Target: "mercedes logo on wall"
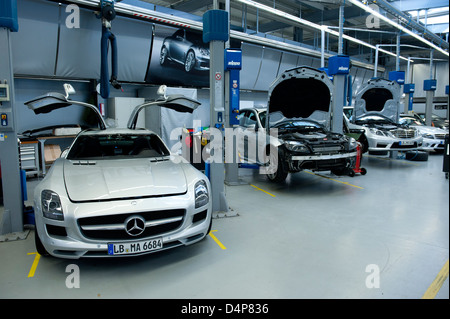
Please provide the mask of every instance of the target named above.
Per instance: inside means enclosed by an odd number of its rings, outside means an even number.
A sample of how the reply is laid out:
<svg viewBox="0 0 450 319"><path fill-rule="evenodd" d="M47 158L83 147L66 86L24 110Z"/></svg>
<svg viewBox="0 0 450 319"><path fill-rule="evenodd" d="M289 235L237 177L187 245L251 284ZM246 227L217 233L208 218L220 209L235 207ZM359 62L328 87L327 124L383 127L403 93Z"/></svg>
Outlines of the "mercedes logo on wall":
<svg viewBox="0 0 450 319"><path fill-rule="evenodd" d="M140 216L135 215L131 216L125 220L125 231L131 236L138 236L144 232L145 228L145 219Z"/></svg>

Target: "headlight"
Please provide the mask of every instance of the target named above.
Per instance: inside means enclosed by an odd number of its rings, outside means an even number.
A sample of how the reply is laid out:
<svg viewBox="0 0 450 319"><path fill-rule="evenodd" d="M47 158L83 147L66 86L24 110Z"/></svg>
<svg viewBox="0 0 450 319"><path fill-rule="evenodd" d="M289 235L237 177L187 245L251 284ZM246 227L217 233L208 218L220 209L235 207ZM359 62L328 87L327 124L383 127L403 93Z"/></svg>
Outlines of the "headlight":
<svg viewBox="0 0 450 319"><path fill-rule="evenodd" d="M309 151L308 147L300 142L294 141L286 141L284 144L287 149L293 152L298 152L309 153Z"/></svg>
<svg viewBox="0 0 450 319"><path fill-rule="evenodd" d="M380 136L384 136L383 132L379 130L374 128L370 128L370 130L369 128L370 132L376 135Z"/></svg>
<svg viewBox="0 0 450 319"><path fill-rule="evenodd" d="M209 201L208 189L205 181L203 180L199 180L195 185L195 208L198 208L203 206L206 205Z"/></svg>
<svg viewBox="0 0 450 319"><path fill-rule="evenodd" d="M205 56L209 56L210 54L209 49L208 49L201 47L200 46L199 50L201 54Z"/></svg>
<svg viewBox="0 0 450 319"><path fill-rule="evenodd" d="M51 219L60 220L64 220L64 217L60 199L58 195L54 192L49 190L43 190L41 194L41 199L42 209L44 216Z"/></svg>
<svg viewBox="0 0 450 319"><path fill-rule="evenodd" d="M426 133L421 135L423 136L421 137L429 139L434 139L434 136L432 134L428 134Z"/></svg>

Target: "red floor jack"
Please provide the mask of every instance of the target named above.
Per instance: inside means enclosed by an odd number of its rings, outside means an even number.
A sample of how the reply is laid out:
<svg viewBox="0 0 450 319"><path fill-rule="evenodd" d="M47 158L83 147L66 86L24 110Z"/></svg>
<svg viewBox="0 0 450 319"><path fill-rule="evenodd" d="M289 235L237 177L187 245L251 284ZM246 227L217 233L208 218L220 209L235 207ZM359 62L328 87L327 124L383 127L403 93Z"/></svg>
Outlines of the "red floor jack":
<svg viewBox="0 0 450 319"><path fill-rule="evenodd" d="M368 171L364 168L359 165L361 165L362 157L362 144L359 142L357 142L357 154L355 168L353 168L353 172L356 173L360 173L361 175L365 175L367 172Z"/></svg>

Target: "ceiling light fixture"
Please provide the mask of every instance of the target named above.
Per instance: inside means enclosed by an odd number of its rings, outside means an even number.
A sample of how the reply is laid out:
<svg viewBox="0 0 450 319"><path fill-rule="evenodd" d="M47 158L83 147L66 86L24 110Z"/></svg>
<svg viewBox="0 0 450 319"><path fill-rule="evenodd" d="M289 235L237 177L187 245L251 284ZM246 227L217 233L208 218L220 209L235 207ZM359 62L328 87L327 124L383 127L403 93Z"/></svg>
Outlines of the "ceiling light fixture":
<svg viewBox="0 0 450 319"><path fill-rule="evenodd" d="M349 2L371 14L380 19L388 23L398 29L410 35L420 41L426 44L432 48L442 53L447 56L449 56L449 52L446 51L439 47L433 43L422 37L412 31L381 14L377 11L357 0L348 0Z"/></svg>
<svg viewBox="0 0 450 319"><path fill-rule="evenodd" d="M262 10L276 15L287 19L296 23L311 27L318 30L323 30L328 33L335 36L339 37L339 32L331 29L326 26L317 24L312 22L292 15L282 11L262 4L251 0L237 0L240 2L245 4ZM343 34L343 38L347 40L370 48L376 50L375 46L347 35ZM395 53L381 49L377 49L380 51L387 54L396 57L398 56ZM408 59L400 55L400 59L407 61Z"/></svg>

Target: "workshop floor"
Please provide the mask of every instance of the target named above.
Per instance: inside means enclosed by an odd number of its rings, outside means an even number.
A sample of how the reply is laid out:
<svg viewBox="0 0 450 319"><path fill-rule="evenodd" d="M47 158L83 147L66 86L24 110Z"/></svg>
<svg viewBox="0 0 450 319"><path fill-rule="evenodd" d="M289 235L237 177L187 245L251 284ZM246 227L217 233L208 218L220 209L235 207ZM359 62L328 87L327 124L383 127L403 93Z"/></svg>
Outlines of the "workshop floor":
<svg viewBox="0 0 450 319"><path fill-rule="evenodd" d="M213 298L264 298L275 299L308 298L419 299L435 287L435 278L445 280L435 298L449 299L449 280L445 276L445 263L448 275L449 243L449 182L442 171L443 155L430 155L428 162L414 162L384 157L365 156L362 166L369 172L365 176L337 177L327 172L316 174L306 171L292 175L281 185L272 184L254 171L241 169L242 177L248 184L226 187L226 197L229 205L239 216L214 219L212 231L206 240L194 245L134 258L65 260L48 257L36 258L33 230L26 239L0 243L0 298ZM79 288L67 288L71 285L73 264L79 269ZM30 182L28 192L32 193L34 182Z"/></svg>

